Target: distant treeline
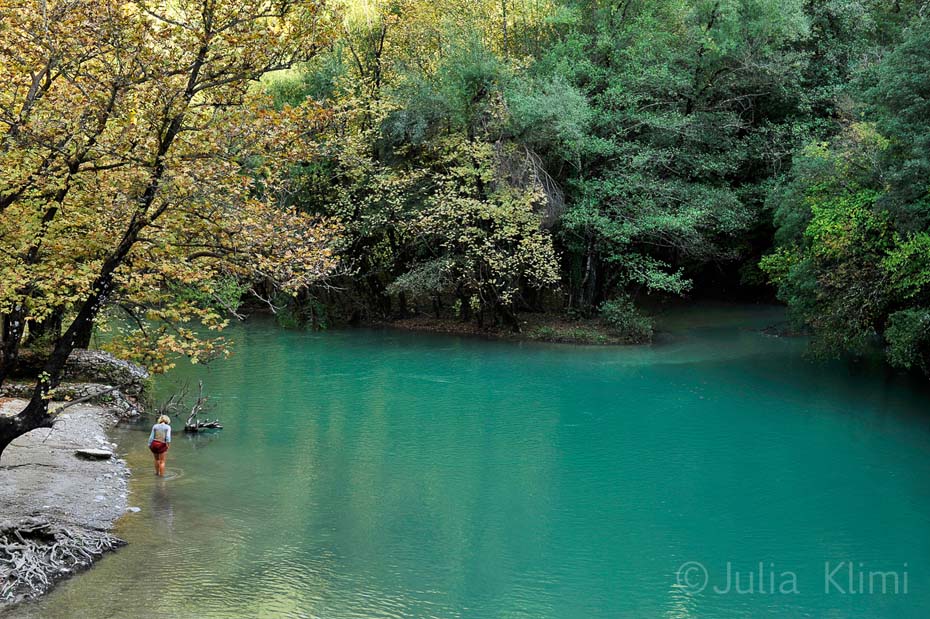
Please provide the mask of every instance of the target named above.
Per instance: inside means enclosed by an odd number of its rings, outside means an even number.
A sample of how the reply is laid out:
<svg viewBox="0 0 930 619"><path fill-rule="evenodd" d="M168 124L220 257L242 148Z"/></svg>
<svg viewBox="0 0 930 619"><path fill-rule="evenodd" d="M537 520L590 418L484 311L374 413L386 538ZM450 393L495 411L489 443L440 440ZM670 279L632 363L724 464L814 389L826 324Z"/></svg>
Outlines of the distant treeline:
<svg viewBox="0 0 930 619"><path fill-rule="evenodd" d="M316 104L330 112L325 128L311 137L317 153L291 170L299 182L289 201L307 212L337 216L344 226L344 275L333 288L305 290L290 315L296 322L403 315L414 310L515 325L518 311L546 309L587 317L604 311L619 324L637 323L633 303L644 295L689 295L711 285L785 300L797 322L813 330L818 350L827 353L855 350L884 338L893 363L927 368L930 337L930 197L930 2L915 0L618 0L610 2L561 0L365 0L346 3L331 44L297 70L265 78L278 107Z"/></svg>
<svg viewBox="0 0 930 619"><path fill-rule="evenodd" d="M72 348L98 343L161 372L182 355L199 362L227 353L221 329L250 302L274 311L284 323L321 325L429 314L498 329L519 329L530 312L546 312L555 324L608 324L615 340L647 341L652 329L642 301L708 295L783 301L823 355L881 347L895 366L930 369L930 0L332 0L210 0L95 0L34 3L0 0L0 384L15 372L22 346L47 358L30 407L38 424Z"/></svg>

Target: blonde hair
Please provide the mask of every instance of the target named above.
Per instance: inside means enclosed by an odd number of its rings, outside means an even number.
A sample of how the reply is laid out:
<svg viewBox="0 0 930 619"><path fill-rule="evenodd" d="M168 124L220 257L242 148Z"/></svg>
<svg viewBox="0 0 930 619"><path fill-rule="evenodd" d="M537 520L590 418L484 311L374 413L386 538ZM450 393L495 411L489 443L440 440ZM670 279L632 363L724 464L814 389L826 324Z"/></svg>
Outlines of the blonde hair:
<svg viewBox="0 0 930 619"><path fill-rule="evenodd" d="M157 423L161 424L162 423L170 425L170 418L166 415L162 415L157 419Z"/></svg>

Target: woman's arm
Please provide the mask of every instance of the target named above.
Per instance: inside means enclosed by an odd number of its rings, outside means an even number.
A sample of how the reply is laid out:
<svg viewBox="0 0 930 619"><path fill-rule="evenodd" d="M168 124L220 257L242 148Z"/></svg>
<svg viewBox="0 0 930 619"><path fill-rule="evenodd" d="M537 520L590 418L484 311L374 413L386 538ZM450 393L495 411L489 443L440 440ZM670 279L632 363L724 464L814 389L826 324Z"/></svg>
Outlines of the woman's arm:
<svg viewBox="0 0 930 619"><path fill-rule="evenodd" d="M166 443L170 443L171 441L171 428L172 427L168 426L166 434Z"/></svg>
<svg viewBox="0 0 930 619"><path fill-rule="evenodd" d="M151 431L149 439L148 440L148 445L151 446L151 444L154 440L154 425Z"/></svg>

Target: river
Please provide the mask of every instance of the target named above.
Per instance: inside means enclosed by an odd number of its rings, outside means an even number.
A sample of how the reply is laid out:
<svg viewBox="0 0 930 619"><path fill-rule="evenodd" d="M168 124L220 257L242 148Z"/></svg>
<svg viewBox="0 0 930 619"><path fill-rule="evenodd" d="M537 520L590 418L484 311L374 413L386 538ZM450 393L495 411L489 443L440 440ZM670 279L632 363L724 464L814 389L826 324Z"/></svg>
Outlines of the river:
<svg viewBox="0 0 930 619"><path fill-rule="evenodd" d="M760 329L783 318L778 308L704 306L666 316L658 343L643 347L591 347L508 342L383 330L286 331L259 320L232 329L236 355L208 366L182 366L158 381L160 393L201 377L225 429L210 436L175 436L164 481L153 477L145 427L120 428L116 437L133 470L130 501L142 511L123 517L116 531L130 544L42 600L16 609L16 617L244 617L552 619L601 618L925 618L930 608L930 397L922 382L878 367L805 360L803 339L767 336Z"/></svg>

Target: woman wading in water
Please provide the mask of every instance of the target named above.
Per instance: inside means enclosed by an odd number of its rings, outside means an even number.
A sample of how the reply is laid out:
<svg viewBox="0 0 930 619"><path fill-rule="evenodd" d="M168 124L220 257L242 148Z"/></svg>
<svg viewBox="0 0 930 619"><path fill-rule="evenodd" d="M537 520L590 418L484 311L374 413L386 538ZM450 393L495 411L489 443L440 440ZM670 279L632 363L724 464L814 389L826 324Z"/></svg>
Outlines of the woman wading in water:
<svg viewBox="0 0 930 619"><path fill-rule="evenodd" d="M154 455L155 463L155 471L157 476L164 476L167 451L171 441L171 436L170 417L163 415L158 418L157 422L152 428L149 439L149 448Z"/></svg>

